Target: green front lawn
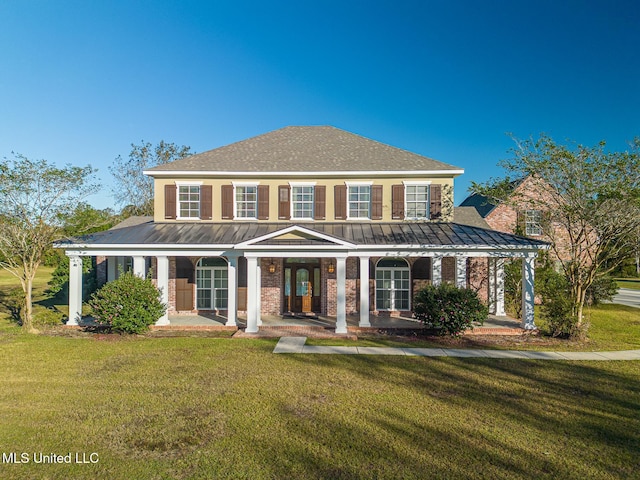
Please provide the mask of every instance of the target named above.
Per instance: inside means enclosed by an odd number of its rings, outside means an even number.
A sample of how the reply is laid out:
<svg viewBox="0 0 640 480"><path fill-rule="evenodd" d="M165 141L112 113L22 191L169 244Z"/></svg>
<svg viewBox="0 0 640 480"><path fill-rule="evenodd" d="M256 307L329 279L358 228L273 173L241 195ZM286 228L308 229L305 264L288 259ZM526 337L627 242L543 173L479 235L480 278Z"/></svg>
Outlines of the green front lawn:
<svg viewBox="0 0 640 480"><path fill-rule="evenodd" d="M630 478L637 474L640 445L640 362L574 362L368 356L276 355L271 353L276 341L192 338L57 337L4 334L0 338L0 443L4 452L98 454L98 464L0 464L0 478L306 478Z"/></svg>

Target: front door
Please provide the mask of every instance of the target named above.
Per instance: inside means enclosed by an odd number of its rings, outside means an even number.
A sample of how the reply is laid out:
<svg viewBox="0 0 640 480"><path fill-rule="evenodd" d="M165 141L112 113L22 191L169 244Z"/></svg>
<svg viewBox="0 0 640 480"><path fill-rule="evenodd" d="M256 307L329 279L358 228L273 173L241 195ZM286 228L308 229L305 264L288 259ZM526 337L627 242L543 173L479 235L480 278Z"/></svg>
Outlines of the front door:
<svg viewBox="0 0 640 480"><path fill-rule="evenodd" d="M316 263L295 263L288 261L294 259L288 259L284 270L284 299L285 311L293 313L306 313L320 312L320 265Z"/></svg>

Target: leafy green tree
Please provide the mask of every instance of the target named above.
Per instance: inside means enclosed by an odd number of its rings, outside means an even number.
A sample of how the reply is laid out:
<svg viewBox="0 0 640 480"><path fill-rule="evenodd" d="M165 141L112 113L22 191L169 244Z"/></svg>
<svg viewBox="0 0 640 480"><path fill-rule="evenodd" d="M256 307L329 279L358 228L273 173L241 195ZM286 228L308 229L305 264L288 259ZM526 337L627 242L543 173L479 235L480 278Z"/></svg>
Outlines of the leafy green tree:
<svg viewBox="0 0 640 480"><path fill-rule="evenodd" d="M24 308L22 314L22 326L25 331L34 332L32 313L32 292L33 280L46 252L50 249L52 243L63 236L63 221L84 198L96 190L97 186L94 182L94 170L91 166L79 167L68 165L61 168L44 160L31 160L22 155L14 153L14 158L0 160L0 267L8 271L19 280L24 296Z"/></svg>
<svg viewBox="0 0 640 480"><path fill-rule="evenodd" d="M188 156L193 154L189 146L178 146L173 143L167 143L162 140L154 147L151 143L142 141L140 145L131 144L131 151L127 160L120 156L116 157L115 162L109 169L115 180L115 187L114 196L117 204L123 207L123 212L126 216L139 215L153 215L153 179L143 174L144 170L168 163Z"/></svg>
<svg viewBox="0 0 640 480"><path fill-rule="evenodd" d="M583 321L583 310L589 288L596 280L605 276L632 255L637 246L637 232L640 227L640 138L635 140L628 151L608 152L604 141L593 147L559 145L550 136L542 135L539 139L517 140L511 158L500 163L507 173L506 178L492 179L484 184L472 183L472 191L488 197L492 203L500 202L521 210L538 210L544 212L540 226L556 257L562 260L561 267L568 282L572 318L579 329ZM516 180L530 178L541 195L520 194L513 186Z"/></svg>
<svg viewBox="0 0 640 480"><path fill-rule="evenodd" d="M60 219L63 224L61 231L64 237L77 237L109 229L118 221L119 217L115 215L111 209L97 209L86 203L79 203L68 216ZM49 292L55 294L61 291L68 285L69 277L69 261L61 250L57 249L47 256L48 264L55 267L49 285ZM83 267L83 295L87 298L95 289L96 285L92 257L82 257Z"/></svg>

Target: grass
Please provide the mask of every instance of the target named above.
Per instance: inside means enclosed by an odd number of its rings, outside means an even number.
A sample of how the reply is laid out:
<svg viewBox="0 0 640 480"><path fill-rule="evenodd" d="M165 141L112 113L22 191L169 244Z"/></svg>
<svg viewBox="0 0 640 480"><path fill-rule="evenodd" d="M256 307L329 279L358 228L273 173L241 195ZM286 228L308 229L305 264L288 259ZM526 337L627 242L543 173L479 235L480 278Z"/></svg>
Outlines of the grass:
<svg viewBox="0 0 640 480"><path fill-rule="evenodd" d="M640 290L640 278L636 279L626 278L625 279L619 278L620 279L616 279L617 285L618 283L619 288L624 288L629 289Z"/></svg>
<svg viewBox="0 0 640 480"><path fill-rule="evenodd" d="M79 334L25 335L5 320L0 335L0 452L35 453L98 455L96 464L0 464L0 479L61 478L114 479L144 478L191 479L227 478L249 479L468 478L540 479L633 478L640 467L640 362L590 362L328 355L273 355L276 340L182 337L172 338ZM592 341L604 345L616 337L622 345L637 344L638 314L619 327L617 306L605 305L597 321L592 313Z"/></svg>
<svg viewBox="0 0 640 480"><path fill-rule="evenodd" d="M640 362L552 362L478 359L279 355L271 354L276 340L251 340L188 338L59 337L3 334L0 338L3 354L0 365L0 445L8 452L98 453L97 465L0 465L0 478L470 478L631 478L637 473L640 450L640 394Z"/></svg>

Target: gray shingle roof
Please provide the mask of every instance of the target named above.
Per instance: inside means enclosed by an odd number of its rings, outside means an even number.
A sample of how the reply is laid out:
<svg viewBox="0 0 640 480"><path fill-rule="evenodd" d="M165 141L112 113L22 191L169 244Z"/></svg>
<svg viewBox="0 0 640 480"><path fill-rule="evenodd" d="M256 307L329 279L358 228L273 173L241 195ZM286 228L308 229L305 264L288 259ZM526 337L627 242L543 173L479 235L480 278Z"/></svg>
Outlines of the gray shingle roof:
<svg viewBox="0 0 640 480"><path fill-rule="evenodd" d="M486 221L480 214L476 207L470 206L460 206L453 209L454 213L453 221L460 224L474 226L487 229L491 228Z"/></svg>
<svg viewBox="0 0 640 480"><path fill-rule="evenodd" d="M546 242L473 226L442 222L388 223L369 223L319 222L317 223L295 223L300 227L360 246L377 247L428 246L479 247L545 248ZM115 229L88 235L74 241L61 242L57 246L62 248L73 245L91 246L96 245L125 247L131 245L168 246L193 245L217 245L229 248L234 245L291 227L293 223L258 222L244 223L155 223L151 221L139 225ZM316 245L327 242L321 239L309 241L304 239L293 239L288 243ZM283 240L276 239L266 240L259 245L281 245Z"/></svg>
<svg viewBox="0 0 640 480"><path fill-rule="evenodd" d="M254 172L258 173L273 172L340 172L441 171L462 170L456 167L330 126L290 126L192 156L150 169L145 172L153 176L172 172Z"/></svg>

